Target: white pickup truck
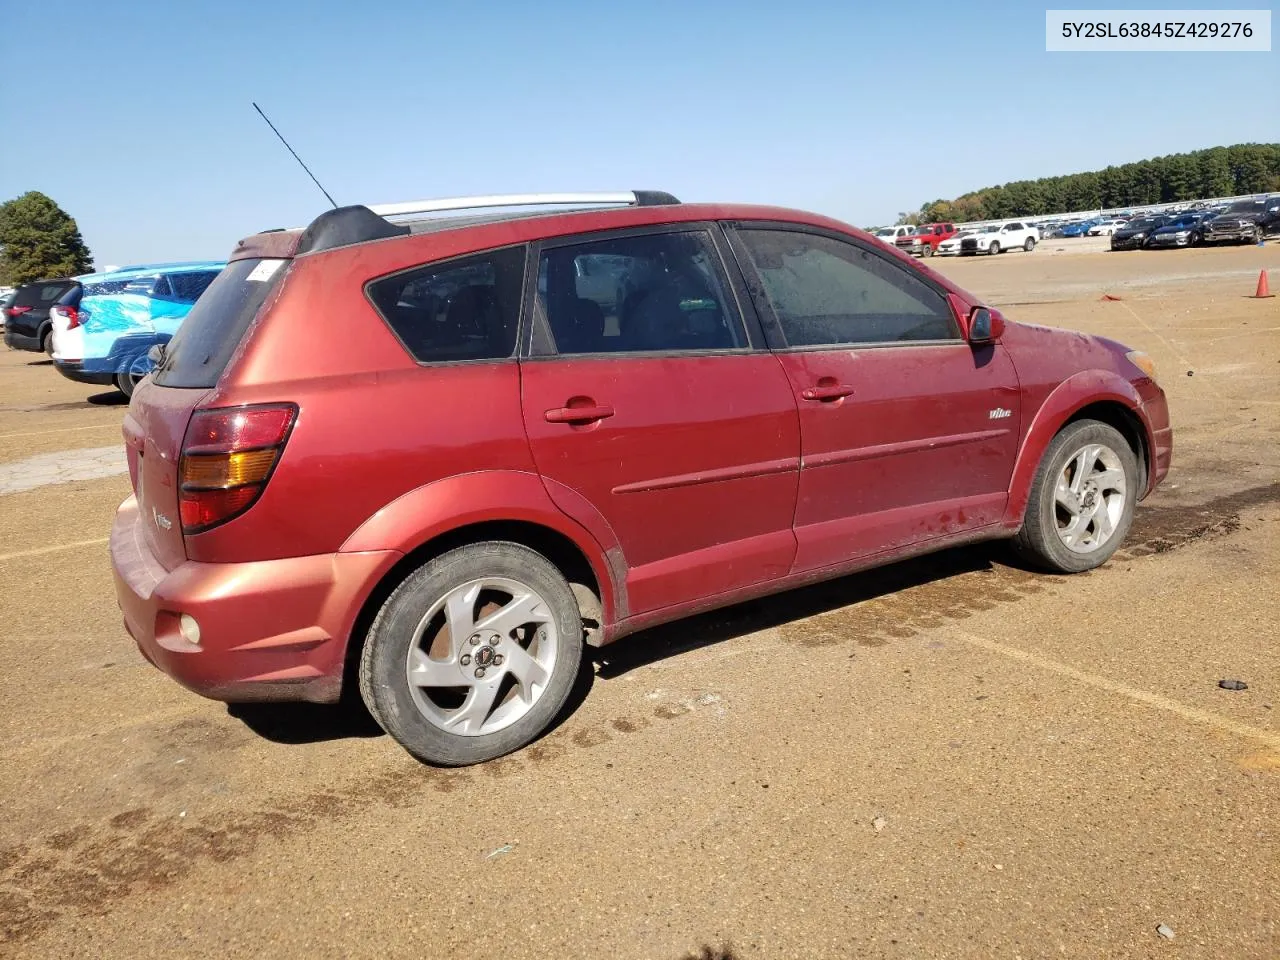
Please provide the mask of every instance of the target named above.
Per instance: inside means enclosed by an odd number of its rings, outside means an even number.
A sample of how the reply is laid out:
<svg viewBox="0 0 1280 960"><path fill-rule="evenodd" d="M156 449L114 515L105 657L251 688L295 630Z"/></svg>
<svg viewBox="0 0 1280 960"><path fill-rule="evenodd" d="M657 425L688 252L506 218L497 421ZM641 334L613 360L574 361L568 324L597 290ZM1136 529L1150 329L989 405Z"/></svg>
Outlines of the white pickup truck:
<svg viewBox="0 0 1280 960"><path fill-rule="evenodd" d="M987 254L992 255L1019 248L1029 253L1033 251L1040 238L1038 228L1019 221L1011 221L1000 224L993 224L982 228L976 233L961 240L959 251L961 255Z"/></svg>

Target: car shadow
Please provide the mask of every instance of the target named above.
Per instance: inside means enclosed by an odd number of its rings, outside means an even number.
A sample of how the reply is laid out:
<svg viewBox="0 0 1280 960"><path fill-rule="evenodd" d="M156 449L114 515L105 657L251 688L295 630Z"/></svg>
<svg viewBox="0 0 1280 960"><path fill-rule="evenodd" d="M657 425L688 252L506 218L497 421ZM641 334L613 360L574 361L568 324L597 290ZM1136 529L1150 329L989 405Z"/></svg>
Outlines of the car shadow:
<svg viewBox="0 0 1280 960"><path fill-rule="evenodd" d="M996 559L1004 566L1012 563L1004 542L988 542L947 550L732 606L645 630L592 651L598 677L606 681L663 659L914 587L967 573L994 569Z"/></svg>
<svg viewBox="0 0 1280 960"><path fill-rule="evenodd" d="M261 737L274 743L296 745L345 739L381 737L385 733L364 706L355 687L345 685L343 698L336 704L284 703L233 703L227 705L227 713Z"/></svg>
<svg viewBox="0 0 1280 960"><path fill-rule="evenodd" d="M92 395L85 399L87 403L98 406L116 406L127 405L130 399L118 390L112 390L103 393Z"/></svg>
<svg viewBox="0 0 1280 960"><path fill-rule="evenodd" d="M552 722L532 743L536 743L563 725L586 701L597 677L605 682L660 660L938 580L1015 563L1002 542L987 542L936 553L724 608L639 632L602 648L588 648L567 701ZM227 704L227 713L258 735L274 743L296 745L344 739L374 738L385 734L363 704L352 661L344 679L342 699L336 704L278 703Z"/></svg>
<svg viewBox="0 0 1280 960"><path fill-rule="evenodd" d="M46 359L29 361L26 365L29 366L53 366L53 361L47 357Z"/></svg>

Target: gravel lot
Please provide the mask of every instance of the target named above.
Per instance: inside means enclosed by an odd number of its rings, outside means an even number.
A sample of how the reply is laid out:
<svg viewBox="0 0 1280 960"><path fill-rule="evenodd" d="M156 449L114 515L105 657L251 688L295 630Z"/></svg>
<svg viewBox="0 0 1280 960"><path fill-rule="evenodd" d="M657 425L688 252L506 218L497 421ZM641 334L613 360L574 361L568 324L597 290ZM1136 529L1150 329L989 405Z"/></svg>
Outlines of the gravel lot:
<svg viewBox="0 0 1280 960"><path fill-rule="evenodd" d="M356 710L226 706L188 694L142 661L119 623L104 546L111 514L129 487L114 455L123 407L114 396L63 380L36 354L0 353L0 569L6 579L0 633L0 955L40 957L306 956L505 957L1275 957L1280 954L1280 481L1280 299L1250 300L1260 267L1280 286L1280 247L1053 256L1054 240L1033 254L930 262L1017 319L1107 334L1151 353L1170 397L1176 433L1174 468L1165 484L1140 510L1128 544L1105 569L1067 579L1014 569L999 546L960 549L647 632L602 651L571 715L547 738L511 758L455 772L419 767ZM1241 693L1218 688L1224 677L1248 682Z"/></svg>

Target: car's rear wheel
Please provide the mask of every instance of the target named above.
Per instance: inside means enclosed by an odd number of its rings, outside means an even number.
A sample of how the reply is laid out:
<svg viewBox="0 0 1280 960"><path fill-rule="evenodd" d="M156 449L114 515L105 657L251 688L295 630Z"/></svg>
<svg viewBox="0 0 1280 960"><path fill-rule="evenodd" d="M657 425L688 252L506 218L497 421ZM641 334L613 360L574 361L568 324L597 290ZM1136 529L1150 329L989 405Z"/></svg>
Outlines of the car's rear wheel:
<svg viewBox="0 0 1280 960"><path fill-rule="evenodd" d="M48 357L52 358L53 352L53 344L52 329L47 329L43 334L41 341L41 349Z"/></svg>
<svg viewBox="0 0 1280 960"><path fill-rule="evenodd" d="M528 744L548 727L563 707L577 675L582 655L583 629L578 607L568 582L548 560L525 546L507 542L485 542L455 549L431 561L409 576L388 598L372 624L361 656L359 678L363 700L378 723L413 756L428 763L452 766L475 763L501 756Z"/></svg>
<svg viewBox="0 0 1280 960"><path fill-rule="evenodd" d="M1025 252L1029 253L1034 250L1036 243L1034 237L1028 237L1023 244L1023 248Z"/></svg>
<svg viewBox="0 0 1280 960"><path fill-rule="evenodd" d="M1001 248L999 242L993 240L988 247L988 255L996 255L1001 252Z"/></svg>
<svg viewBox="0 0 1280 960"><path fill-rule="evenodd" d="M1040 463L1034 478L1022 528L1014 541L1015 550L1035 564L1063 573L1080 572L1104 564L1121 544L1131 525L1139 486L1137 458L1124 437L1112 426L1093 420L1080 420L1066 426L1051 442Z"/></svg>

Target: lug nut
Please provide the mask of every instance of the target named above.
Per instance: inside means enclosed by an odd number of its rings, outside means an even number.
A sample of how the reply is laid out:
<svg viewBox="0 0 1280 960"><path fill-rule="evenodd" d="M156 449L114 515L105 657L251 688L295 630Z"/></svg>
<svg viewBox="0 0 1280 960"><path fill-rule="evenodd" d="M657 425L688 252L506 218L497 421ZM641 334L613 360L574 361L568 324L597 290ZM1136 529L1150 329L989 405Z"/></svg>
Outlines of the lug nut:
<svg viewBox="0 0 1280 960"><path fill-rule="evenodd" d="M495 666L501 666L504 660L503 655L499 654L494 656L493 662Z"/></svg>
<svg viewBox="0 0 1280 960"><path fill-rule="evenodd" d="M463 666L469 665L471 661L471 655L463 654L460 659Z"/></svg>
<svg viewBox="0 0 1280 960"><path fill-rule="evenodd" d="M478 679L483 678L485 674L485 668L479 666L475 671L474 676Z"/></svg>
<svg viewBox="0 0 1280 960"><path fill-rule="evenodd" d="M480 644L480 638L478 634L471 636L469 640L470 644L474 646Z"/></svg>

